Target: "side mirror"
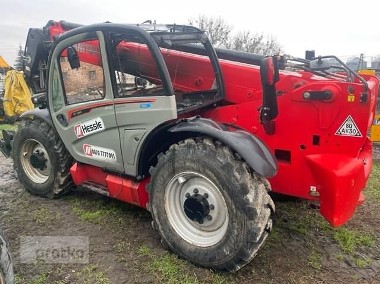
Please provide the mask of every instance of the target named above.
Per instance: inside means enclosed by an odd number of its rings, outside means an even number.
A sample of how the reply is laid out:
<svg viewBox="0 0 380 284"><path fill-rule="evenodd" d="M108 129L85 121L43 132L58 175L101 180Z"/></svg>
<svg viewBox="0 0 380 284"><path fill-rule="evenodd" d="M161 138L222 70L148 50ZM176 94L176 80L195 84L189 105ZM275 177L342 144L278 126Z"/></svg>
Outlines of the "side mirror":
<svg viewBox="0 0 380 284"><path fill-rule="evenodd" d="M73 46L69 46L67 49L67 55L68 61L70 65L71 69L78 69L80 66L80 62L79 57L77 53L77 52Z"/></svg>
<svg viewBox="0 0 380 284"><path fill-rule="evenodd" d="M148 83L149 82L145 79L140 77L136 77L134 78L135 86L136 88L140 88L145 89Z"/></svg>
<svg viewBox="0 0 380 284"><path fill-rule="evenodd" d="M260 67L261 82L262 86L263 104L260 110L260 119L266 133L270 135L274 134L275 130L275 125L273 120L277 117L278 113L277 97L277 93L275 83L279 81L279 63L276 56L263 58Z"/></svg>
<svg viewBox="0 0 380 284"><path fill-rule="evenodd" d="M271 86L275 84L279 79L279 66L277 58L277 56L270 56L272 57L267 57L263 58L260 68L260 72L262 85L267 86Z"/></svg>

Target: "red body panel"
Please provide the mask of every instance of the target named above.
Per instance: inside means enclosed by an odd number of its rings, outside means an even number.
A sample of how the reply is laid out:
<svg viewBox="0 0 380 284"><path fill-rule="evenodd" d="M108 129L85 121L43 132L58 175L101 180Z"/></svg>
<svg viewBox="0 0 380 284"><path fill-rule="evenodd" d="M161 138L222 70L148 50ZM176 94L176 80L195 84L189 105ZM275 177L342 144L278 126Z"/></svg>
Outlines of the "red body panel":
<svg viewBox="0 0 380 284"><path fill-rule="evenodd" d="M279 94L278 99L279 114L275 121L275 135L266 134L260 122L258 109L262 106L262 94L259 67L230 61L221 61L226 93L226 104L198 114L222 123L233 124L261 138L277 157L279 168L278 174L270 180L273 191L306 199L312 199L321 201L321 214L334 226L342 225L352 216L359 201L363 201L362 191L365 187L372 164L372 149L366 135L374 116L379 81L374 77L366 77L369 87L368 101L361 103L361 95L365 92L363 84L357 82L351 83L319 77L307 72L298 72L282 71L276 87ZM197 81L206 82L212 78L211 70L204 68L206 57L189 56L174 52L170 53L170 60L166 59L168 55L164 52L170 74L175 74L176 67L169 62L177 62L173 57L181 56L180 62L189 66L186 76L188 89L197 90ZM336 133L350 115L361 135L357 136L341 136ZM308 91L327 91L332 93L331 99L322 101L304 99L303 94ZM178 86L173 78L174 89L182 89L185 84L183 80ZM137 54L130 45L128 49L131 55Z"/></svg>
<svg viewBox="0 0 380 284"><path fill-rule="evenodd" d="M89 165L86 165L75 163L70 170L73 180L76 185L81 185L87 183L94 183L103 187L102 190L106 191L110 197L132 204L139 206L143 208L147 208L148 200L148 195L146 190L146 186L150 179L145 179L141 182L137 182L130 179L107 173L103 171L103 169Z"/></svg>
<svg viewBox="0 0 380 284"><path fill-rule="evenodd" d="M317 190L320 195L320 210L322 215L334 226L339 226L345 223L354 213L356 206L359 202L361 191L365 186L369 175L372 164L371 155L372 145L369 139L364 148L367 148L359 154L358 158L353 158L347 155L337 154L323 154L308 155L305 158L310 168L317 183Z"/></svg>
<svg viewBox="0 0 380 284"><path fill-rule="evenodd" d="M360 102L360 97L364 90L364 86L359 83L349 83L312 76L307 73L282 72L276 87L279 94L278 99L279 114L275 121L275 135L266 134L260 122L258 110L262 104L259 72L256 67L237 63L222 62L223 73L226 84L226 99L232 105L220 107L209 111L203 115L220 122L234 124L261 138L276 155L279 167L278 174L270 180L274 192L310 199L319 200L321 204L321 214L334 226L342 225L351 218L359 201L364 201L361 193L367 182L372 164L372 145L366 136L374 115L378 88L378 80L374 77L365 77L370 87L368 100L365 104ZM335 134L350 114L361 133L361 137L345 136ZM310 101L302 97L304 92L314 90L329 90L334 93L330 101ZM353 88L353 92L348 92L349 85ZM313 190L317 191L316 195Z"/></svg>

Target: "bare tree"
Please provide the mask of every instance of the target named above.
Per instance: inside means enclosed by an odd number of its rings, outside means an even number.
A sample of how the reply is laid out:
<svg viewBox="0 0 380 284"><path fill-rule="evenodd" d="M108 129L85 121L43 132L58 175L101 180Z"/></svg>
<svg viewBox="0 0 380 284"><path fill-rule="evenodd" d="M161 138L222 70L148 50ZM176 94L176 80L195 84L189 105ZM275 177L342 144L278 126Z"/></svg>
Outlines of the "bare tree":
<svg viewBox="0 0 380 284"><path fill-rule="evenodd" d="M271 55L281 53L281 46L273 36L266 36L262 34L253 34L249 31L241 31L234 35L232 33L232 26L220 17L216 18L208 18L205 16L200 16L196 19L190 19L189 23L205 31L209 37L212 44L217 47L223 47L230 49L252 53L263 55Z"/></svg>
<svg viewBox="0 0 380 284"><path fill-rule="evenodd" d="M217 47L228 46L231 36L232 26L228 24L225 20L220 17L213 17L209 18L201 14L198 18L189 20L189 24L197 27L206 32L212 44Z"/></svg>
<svg viewBox="0 0 380 284"><path fill-rule="evenodd" d="M258 54L263 55L272 55L277 54L281 52L281 46L273 36L267 37L262 34L253 34L249 31L245 31L237 33L232 39L230 45L228 48L241 51Z"/></svg>

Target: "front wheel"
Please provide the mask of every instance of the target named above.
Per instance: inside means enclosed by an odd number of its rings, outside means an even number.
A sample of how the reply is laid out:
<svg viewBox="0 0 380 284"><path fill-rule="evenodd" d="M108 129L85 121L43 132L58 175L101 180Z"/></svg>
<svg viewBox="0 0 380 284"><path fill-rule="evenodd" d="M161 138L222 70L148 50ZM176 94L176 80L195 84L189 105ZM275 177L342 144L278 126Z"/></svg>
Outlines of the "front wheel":
<svg viewBox="0 0 380 284"><path fill-rule="evenodd" d="M272 213L274 209L274 205L266 190L266 180L250 170L249 166L232 152L229 148L219 143L215 143L207 137L196 141L188 139L177 144L172 145L166 153L159 156L157 166L151 170L151 184L149 185L150 207L155 226L161 235L163 244L182 257L202 266L220 270L236 271L251 261L265 241L272 226Z"/></svg>
<svg viewBox="0 0 380 284"><path fill-rule="evenodd" d="M14 137L12 151L14 166L19 180L30 193L44 197L53 198L67 191L72 183L72 181L69 170L72 163L72 159L56 132L45 122L38 119L28 119L22 121L17 130Z"/></svg>

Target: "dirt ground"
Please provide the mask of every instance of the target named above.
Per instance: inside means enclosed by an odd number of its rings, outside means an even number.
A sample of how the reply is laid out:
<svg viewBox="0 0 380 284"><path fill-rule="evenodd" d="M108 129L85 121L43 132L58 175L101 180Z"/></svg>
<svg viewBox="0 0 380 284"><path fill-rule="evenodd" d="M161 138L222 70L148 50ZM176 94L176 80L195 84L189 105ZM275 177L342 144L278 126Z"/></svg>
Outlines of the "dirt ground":
<svg viewBox="0 0 380 284"><path fill-rule="evenodd" d="M251 263L235 274L213 272L193 265L176 257L161 246L158 235L151 227L151 218L148 212L82 189L76 189L59 199L49 200L33 196L26 192L18 182L13 167L12 160L0 156L0 222L9 238L15 266L16 283L49 284L93 283L97 284L116 283L363 283L380 283L380 163L376 162L368 191L366 204L359 207L354 217L343 228L333 229L319 216L317 205L309 202L291 199L274 199L277 207L274 229L267 243ZM88 236L90 243L90 256L88 264L49 264L36 262L32 264L20 263L20 236ZM376 150L377 158L380 158L379 146Z"/></svg>

